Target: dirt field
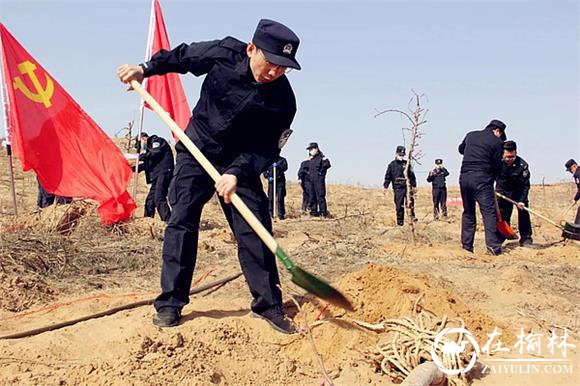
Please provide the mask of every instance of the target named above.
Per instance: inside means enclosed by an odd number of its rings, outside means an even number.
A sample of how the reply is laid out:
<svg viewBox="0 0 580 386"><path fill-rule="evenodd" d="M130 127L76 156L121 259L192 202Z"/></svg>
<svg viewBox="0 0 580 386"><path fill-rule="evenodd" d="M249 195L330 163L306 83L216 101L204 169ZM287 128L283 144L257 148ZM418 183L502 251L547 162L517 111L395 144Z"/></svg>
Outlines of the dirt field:
<svg viewBox="0 0 580 386"><path fill-rule="evenodd" d="M567 328L569 344L579 345L580 289L580 244L573 241L562 242L558 228L532 217L535 246L521 249L516 242L508 242L503 255L492 258L484 253L482 225L478 226L475 255L460 249L459 236L461 207L451 206L448 221L432 221L430 189L419 188L415 243L408 226L396 228L391 191L334 185L327 187L331 220L312 219L300 213L301 192L296 184L289 184L288 220L275 222L275 235L295 263L335 283L353 302L357 311L349 314L304 295L281 269L286 304L296 323L303 328L305 315L329 376L336 385L388 385L395 381L381 372L376 346L386 335L361 326L357 321L373 324L414 314L417 304L439 316L460 317L482 348L496 325L502 333L500 340L511 352L479 357L479 366L491 366L494 359L565 359L558 348L552 356L547 347L551 330L561 337ZM322 385L323 378L309 338L304 335L287 336L274 332L265 322L249 317L250 294L242 277L220 288L194 296L184 310L184 322L176 328L162 330L152 325L153 307L145 306L22 339L0 340L0 384L68 385L85 384L108 385ZM77 318L130 302L155 297L158 287L163 225L158 219L142 219L142 206L133 222L109 229L101 227L93 205L89 203L34 212L36 184L32 174L17 173L18 204L22 213L17 219L12 216L7 173L7 158L1 155L0 166L0 336ZM194 284L204 284L239 271L235 243L214 200L205 207ZM524 374L497 374L482 374L478 367L471 372L473 385L579 385L580 358L577 348L568 347L566 361L555 363L572 367L573 373L546 374L545 362L532 362L540 366L540 374L529 371L527 362L502 362L524 366ZM559 220L573 194L573 184L531 188L532 207ZM541 352L519 354L514 346L521 332L542 334ZM56 226L65 213L78 217L73 228L55 232ZM298 314L289 297L291 293L301 302L302 312ZM142 180L138 200L141 205L147 190ZM448 197L459 197L458 188L451 187Z"/></svg>

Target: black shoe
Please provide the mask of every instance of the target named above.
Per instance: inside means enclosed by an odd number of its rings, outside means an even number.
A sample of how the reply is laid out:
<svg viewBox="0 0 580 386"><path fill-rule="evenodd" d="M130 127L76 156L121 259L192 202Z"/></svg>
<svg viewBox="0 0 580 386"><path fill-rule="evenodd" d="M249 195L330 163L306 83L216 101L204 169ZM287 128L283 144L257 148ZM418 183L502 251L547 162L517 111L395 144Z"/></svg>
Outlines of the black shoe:
<svg viewBox="0 0 580 386"><path fill-rule="evenodd" d="M501 247L491 247L487 246L487 254L493 256L497 256L502 254L502 250Z"/></svg>
<svg viewBox="0 0 580 386"><path fill-rule="evenodd" d="M533 243L532 239L522 239L524 240L520 240L520 246L525 247L531 247Z"/></svg>
<svg viewBox="0 0 580 386"><path fill-rule="evenodd" d="M266 321L277 331L286 334L294 334L298 332L295 327L292 323L286 316L280 306L275 306L261 313L251 312L252 317L256 318L260 318Z"/></svg>
<svg viewBox="0 0 580 386"><path fill-rule="evenodd" d="M474 250L473 247L471 247L463 245L462 248L463 249L471 253L473 253Z"/></svg>
<svg viewBox="0 0 580 386"><path fill-rule="evenodd" d="M405 224L402 222L397 222L397 226L402 226Z"/></svg>
<svg viewBox="0 0 580 386"><path fill-rule="evenodd" d="M179 324L181 317L181 313L180 309L172 307L162 307L157 311L156 315L153 319L153 324L160 327L171 327L176 326Z"/></svg>
<svg viewBox="0 0 580 386"><path fill-rule="evenodd" d="M285 219L285 215L282 215L278 216L279 220L284 220Z"/></svg>
<svg viewBox="0 0 580 386"><path fill-rule="evenodd" d="M317 212L311 212L310 215L314 217L318 217L321 215Z"/></svg>

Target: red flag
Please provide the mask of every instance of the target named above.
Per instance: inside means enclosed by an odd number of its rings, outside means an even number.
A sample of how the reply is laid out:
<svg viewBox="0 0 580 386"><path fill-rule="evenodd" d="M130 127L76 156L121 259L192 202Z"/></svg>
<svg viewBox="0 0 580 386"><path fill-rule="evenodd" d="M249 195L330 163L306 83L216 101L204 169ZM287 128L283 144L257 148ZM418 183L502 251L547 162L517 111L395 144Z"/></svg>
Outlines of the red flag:
<svg viewBox="0 0 580 386"><path fill-rule="evenodd" d="M170 73L160 76L153 76L147 79L146 90L151 94L176 122L180 128L185 129L191 117L191 113L181 81L178 73ZM158 0L153 0L151 20L151 26L153 29L150 33L150 37L147 51L149 56L147 60L161 49L170 50L170 45L161 9ZM151 109L150 105L144 104L147 108Z"/></svg>
<svg viewBox="0 0 580 386"><path fill-rule="evenodd" d="M48 192L61 196L89 198L96 200L99 204L98 211L104 224L112 224L129 219L137 206L126 190L131 174L131 169L120 150L102 130L81 108L72 98L50 75L16 40L0 22L0 36L2 44L2 72L7 102L7 121L14 152L21 162L24 171L34 169L42 185Z"/></svg>

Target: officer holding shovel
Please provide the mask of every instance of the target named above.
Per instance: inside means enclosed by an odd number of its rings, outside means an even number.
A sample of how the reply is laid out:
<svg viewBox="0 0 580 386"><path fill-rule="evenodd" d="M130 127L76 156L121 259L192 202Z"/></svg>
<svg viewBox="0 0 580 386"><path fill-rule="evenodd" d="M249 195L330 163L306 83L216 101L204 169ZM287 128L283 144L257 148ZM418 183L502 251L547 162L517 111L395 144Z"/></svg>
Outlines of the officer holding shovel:
<svg viewBox="0 0 580 386"><path fill-rule="evenodd" d="M580 169L577 163L574 159L569 159L565 164L566 170L573 175L574 181L577 186L577 191L573 199L573 204L577 204L580 199ZM575 225L580 225L580 206L578 206L575 221Z"/></svg>
<svg viewBox="0 0 580 386"><path fill-rule="evenodd" d="M164 328L179 324L182 309L189 301L189 292L196 260L200 217L203 207L217 190L223 211L237 241L239 260L253 299L251 306L253 316L264 319L276 330L285 333L295 333L295 328L282 311L282 296L278 286L280 282L274 256L236 209L230 205L232 193L236 192L268 231L273 231L266 198L259 176L277 159L286 139L296 112L295 96L285 74L290 68L301 69L295 57L299 42L298 37L287 27L275 21L263 19L259 22L251 42L245 43L231 37L210 41L180 45L170 51L160 50L149 62L138 65L122 65L117 72L123 82L140 81L147 77L173 72L184 73L190 72L197 76L206 75L201 88L200 96L185 133L223 175L216 184L180 142L176 145L177 155L176 167L168 198L172 209L164 237L161 282L162 291L155 301L156 314L153 323Z"/></svg>
<svg viewBox="0 0 580 386"><path fill-rule="evenodd" d="M503 161L502 168L496 183L496 191L508 197L517 202L518 216L518 225L520 236L519 242L521 246L528 246L532 245L532 229L529 212L523 209L529 206L528 195L530 188L530 176L529 167L526 161L517 155L517 144L513 141L505 141L503 145ZM513 209L513 204L505 200L499 199L499 206L502 219L504 219L509 225Z"/></svg>

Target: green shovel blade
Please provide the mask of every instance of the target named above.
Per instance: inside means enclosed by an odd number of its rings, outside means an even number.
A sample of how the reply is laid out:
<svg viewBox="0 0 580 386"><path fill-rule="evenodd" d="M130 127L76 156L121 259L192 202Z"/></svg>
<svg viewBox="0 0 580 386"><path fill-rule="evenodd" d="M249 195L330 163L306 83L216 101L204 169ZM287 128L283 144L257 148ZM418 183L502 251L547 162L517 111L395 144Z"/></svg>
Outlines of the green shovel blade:
<svg viewBox="0 0 580 386"><path fill-rule="evenodd" d="M323 280L293 264L292 262L280 247L278 247L276 254L282 261L291 274L291 278L292 282L314 295L334 305L349 311L354 311L354 308L350 301L341 293Z"/></svg>

